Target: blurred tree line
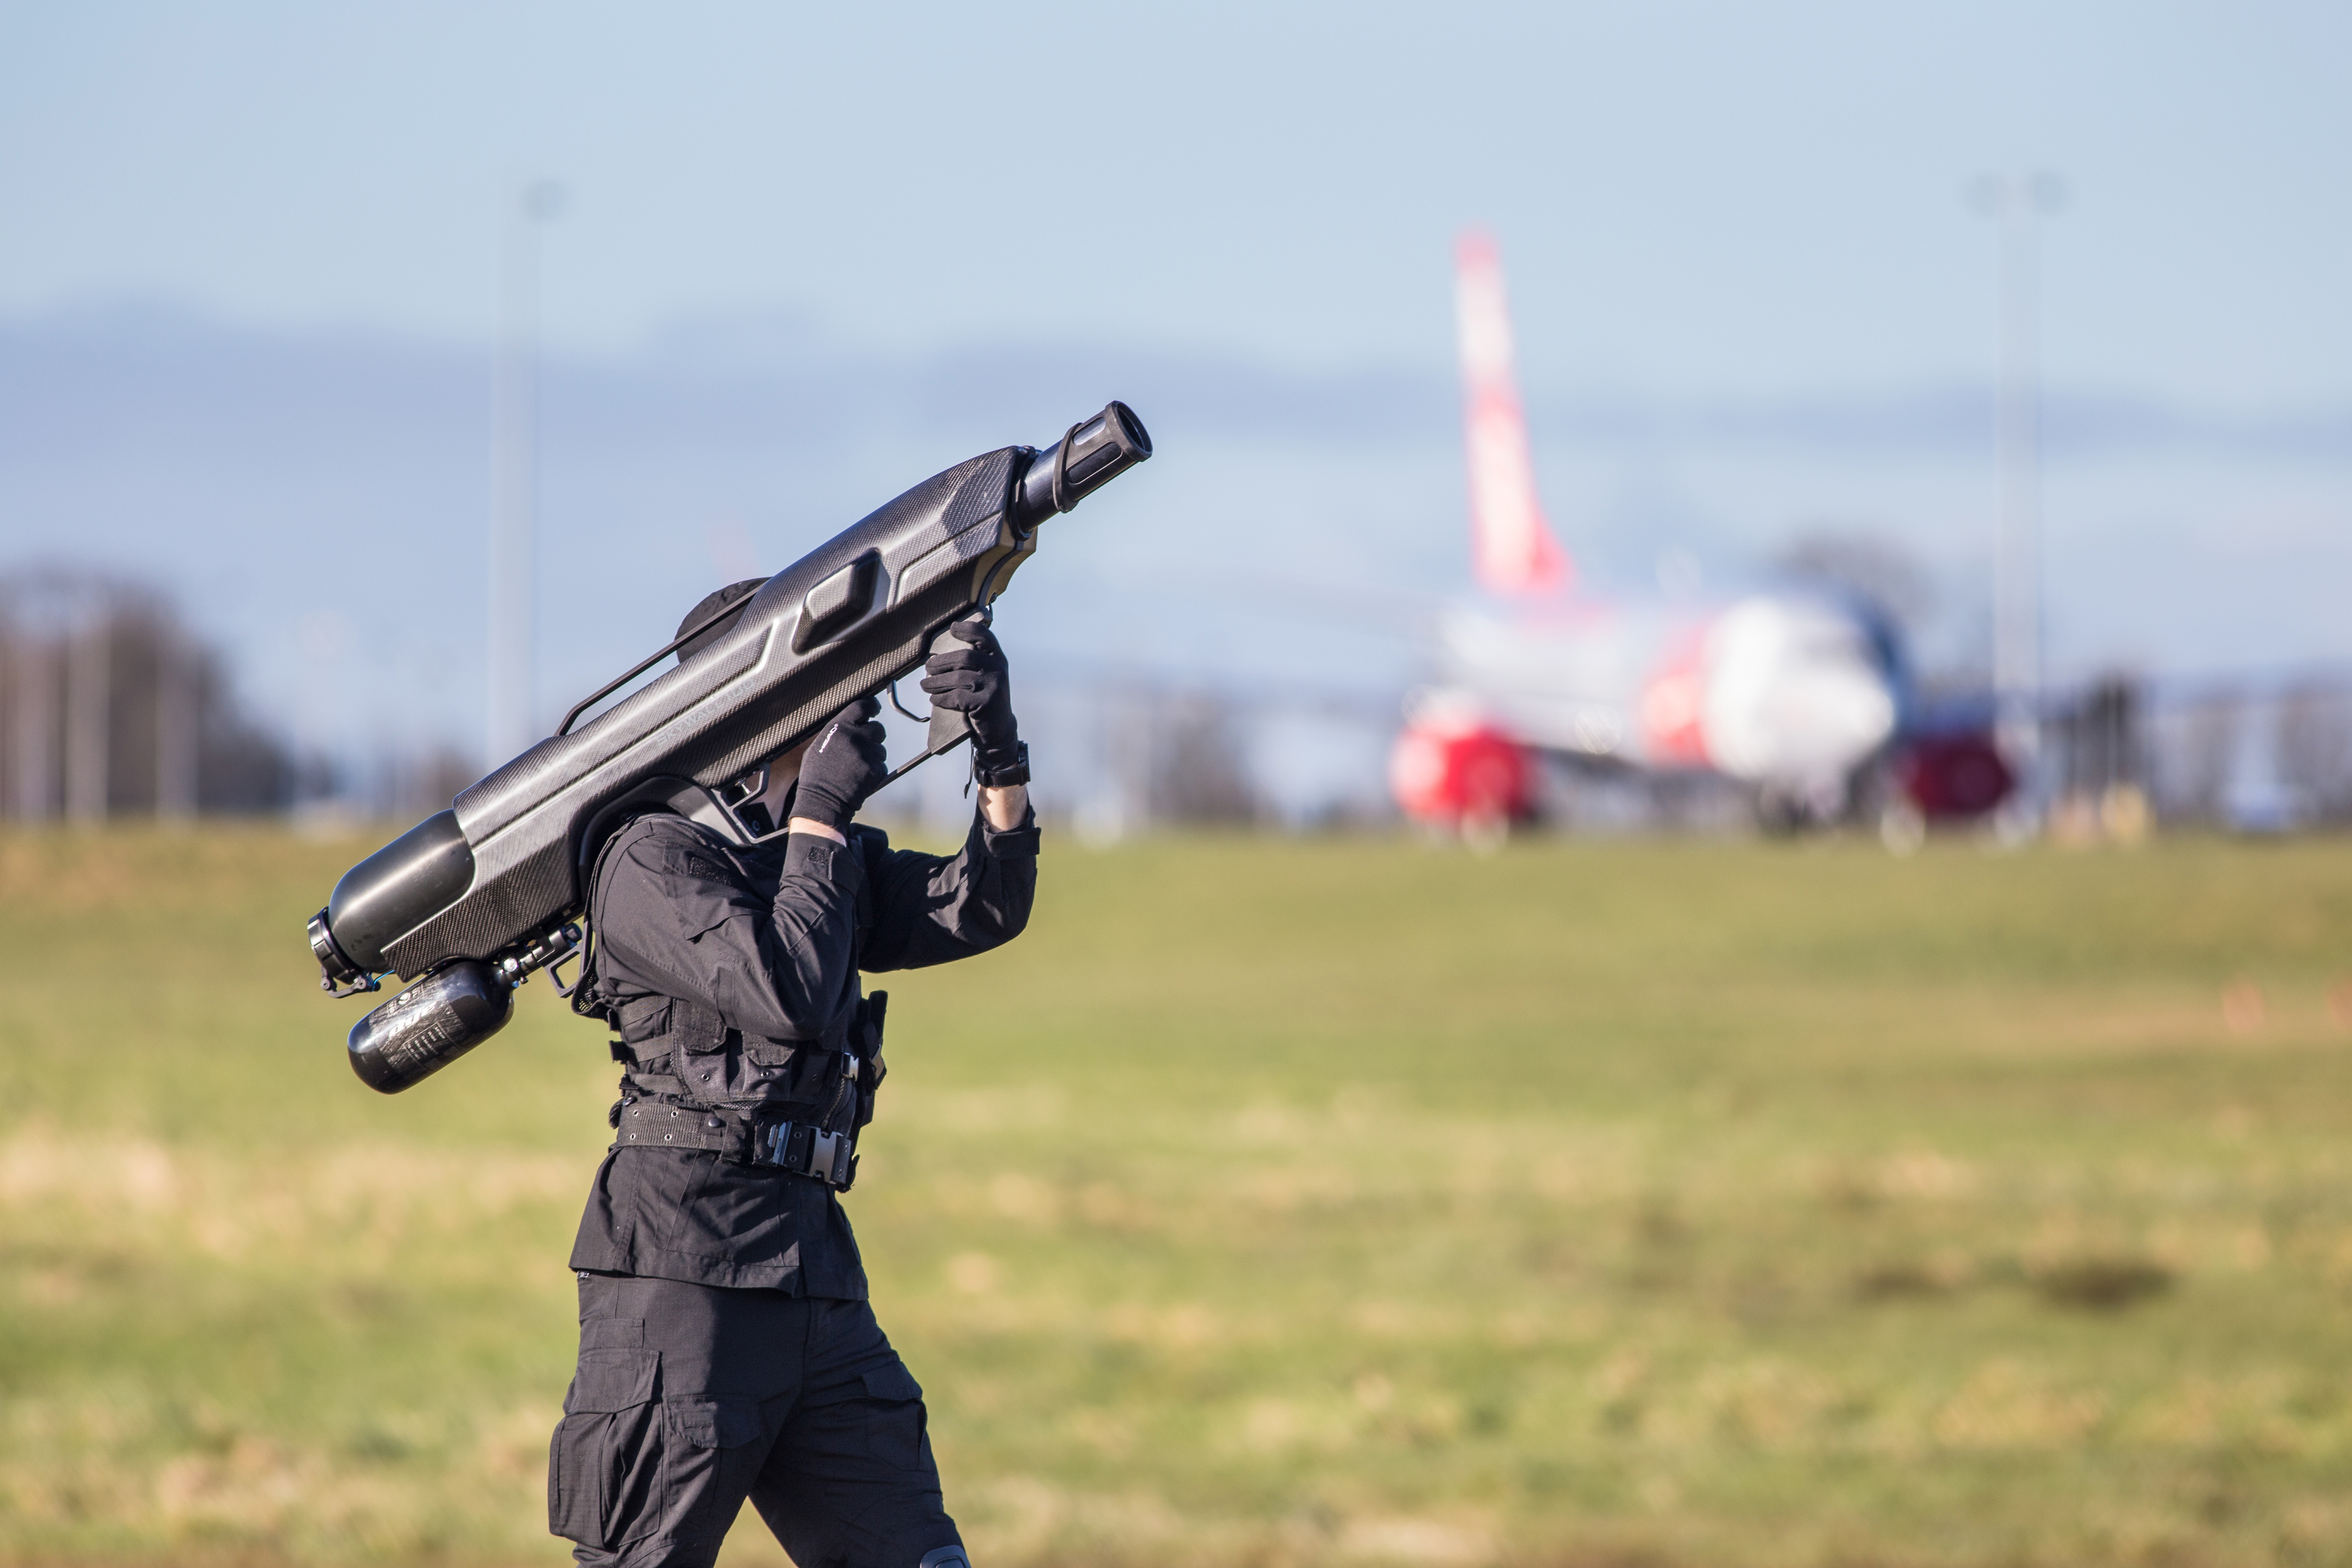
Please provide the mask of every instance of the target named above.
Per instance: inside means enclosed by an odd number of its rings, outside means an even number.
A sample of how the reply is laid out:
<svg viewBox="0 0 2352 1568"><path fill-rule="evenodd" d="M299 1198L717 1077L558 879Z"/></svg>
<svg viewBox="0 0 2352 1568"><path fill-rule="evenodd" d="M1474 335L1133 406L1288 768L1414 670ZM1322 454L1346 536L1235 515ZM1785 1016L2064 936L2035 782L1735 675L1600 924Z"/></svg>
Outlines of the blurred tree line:
<svg viewBox="0 0 2352 1568"><path fill-rule="evenodd" d="M131 579L99 572L49 566L0 574L0 817L22 822L264 814L323 805L353 815L408 818L441 808L478 773L477 761L446 745L388 750L364 764L299 756L281 730L240 704L225 656L189 627L165 595ZM2352 825L2352 674L2309 669L2291 678L2253 682L2149 683L2121 674L2053 692L2044 721L2053 792L2093 796L2121 784L2142 789L2162 822ZM1278 817L1254 764L1254 734L1281 713L1227 692L1173 687L1129 675L1087 682L1104 708L1098 740L1106 797L1118 826L1265 826ZM1822 534L1800 540L1777 563L1785 576L1831 590L1869 608L1905 640L1927 618L1934 596L1927 573L1895 546L1863 536Z"/></svg>
<svg viewBox="0 0 2352 1568"><path fill-rule="evenodd" d="M2270 689L2221 685L2185 693L2158 716L2154 774L2157 800L2168 816L2183 820L2226 821L2248 809L2247 795L2266 784L2277 796L2268 806L2289 826L2340 826L2352 824L2352 679L2314 672Z"/></svg>
<svg viewBox="0 0 2352 1568"><path fill-rule="evenodd" d="M2163 822L2280 826L2352 826L2352 673L2314 668L2257 680L2158 680L2119 670L2058 684L2046 693L2042 722L2048 788L2057 800L2097 798L2122 785L2141 791ZM1834 595L1869 613L1907 648L1919 691L1928 699L1990 689L1990 654L1964 637L1953 668L1920 668L1920 649L1931 641L1940 596L1933 574L1899 540L1867 528L1817 527L1799 534L1771 563L1781 579Z"/></svg>
<svg viewBox="0 0 2352 1568"><path fill-rule="evenodd" d="M299 780L296 758L279 735L245 712L235 696L224 656L193 633L164 597L151 588L104 573L42 567L0 575L0 815L20 822L96 821L121 815L183 818L203 814L252 814L283 810L294 801Z"/></svg>

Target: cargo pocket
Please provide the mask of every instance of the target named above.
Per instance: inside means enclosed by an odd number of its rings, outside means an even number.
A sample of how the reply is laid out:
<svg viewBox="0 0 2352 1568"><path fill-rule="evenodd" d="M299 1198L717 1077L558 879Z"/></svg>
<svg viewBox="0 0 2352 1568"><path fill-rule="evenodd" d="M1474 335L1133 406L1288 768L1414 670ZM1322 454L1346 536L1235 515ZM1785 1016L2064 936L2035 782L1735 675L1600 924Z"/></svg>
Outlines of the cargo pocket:
<svg viewBox="0 0 2352 1568"><path fill-rule="evenodd" d="M740 1506L743 1491L725 1485L726 1451L744 1447L760 1438L761 1428L756 1403L744 1396L670 1396L662 1401L664 1490L667 1498L667 1532L684 1539L698 1539L713 1531L721 1535L733 1517L728 1500ZM717 1509L728 1509L726 1517L714 1517Z"/></svg>
<svg viewBox="0 0 2352 1568"><path fill-rule="evenodd" d="M592 1548L611 1550L650 1532L657 1525L661 1501L659 1480L662 1437L655 1393L659 1359L657 1351L584 1348L564 1406L565 1414L551 1439L549 1479L549 1526L551 1533Z"/></svg>
<svg viewBox="0 0 2352 1568"><path fill-rule="evenodd" d="M928 1472L934 1468L928 1442L927 1415L919 1385L901 1362L894 1362L863 1374L863 1384L870 1412L864 1429L868 1451L874 1458L902 1470Z"/></svg>
<svg viewBox="0 0 2352 1568"><path fill-rule="evenodd" d="M685 1396L664 1400L664 1415L668 1436L685 1447L704 1450L730 1449L756 1441L761 1430L756 1403L747 1397L705 1397Z"/></svg>

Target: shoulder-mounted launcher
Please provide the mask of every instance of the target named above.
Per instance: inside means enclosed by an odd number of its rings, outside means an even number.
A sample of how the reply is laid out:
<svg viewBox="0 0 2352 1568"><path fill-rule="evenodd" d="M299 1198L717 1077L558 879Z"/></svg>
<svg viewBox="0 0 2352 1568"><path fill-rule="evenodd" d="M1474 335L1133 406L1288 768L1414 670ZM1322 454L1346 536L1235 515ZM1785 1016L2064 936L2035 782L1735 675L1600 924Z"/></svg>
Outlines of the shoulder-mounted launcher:
<svg viewBox="0 0 2352 1568"><path fill-rule="evenodd" d="M740 837L723 787L814 732L845 704L911 672L950 623L989 605L1036 546L1036 527L1152 454L1145 426L1118 401L1044 451L1015 446L972 458L917 485L762 584L729 632L575 730L580 712L677 647L674 643L572 710L557 731L459 794L452 804L352 868L308 928L326 990L338 996L379 990L385 974L427 978L369 1014L351 1033L352 1063L364 1080L385 1092L404 1089L487 1038L511 1016L511 989L535 969L558 965L577 952L588 871L600 839L631 805L663 804Z"/></svg>

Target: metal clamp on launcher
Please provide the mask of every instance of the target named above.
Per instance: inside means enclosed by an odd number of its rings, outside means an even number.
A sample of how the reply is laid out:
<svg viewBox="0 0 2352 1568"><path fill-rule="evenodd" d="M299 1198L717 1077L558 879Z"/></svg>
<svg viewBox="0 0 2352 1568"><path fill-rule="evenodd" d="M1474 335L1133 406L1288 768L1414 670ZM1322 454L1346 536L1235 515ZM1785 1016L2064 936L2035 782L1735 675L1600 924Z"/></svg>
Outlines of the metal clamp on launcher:
<svg viewBox="0 0 2352 1568"><path fill-rule="evenodd" d="M559 994L568 994L559 966L580 954L583 931L577 923L565 922L494 955L489 962L460 959L438 968L359 1020L346 1043L353 1070L368 1086L387 1093L405 1089L458 1058L500 1029L511 1018L514 991L536 971L547 968ZM351 963L335 944L323 910L310 921L311 946L322 967L321 987L340 995L379 990L381 978Z"/></svg>
<svg viewBox="0 0 2352 1568"><path fill-rule="evenodd" d="M712 1152L735 1162L815 1179L836 1190L847 1190L854 1183L856 1165L854 1133L829 1131L809 1122L756 1121L726 1109L700 1109L642 1100L625 1103L617 1120L614 1147L663 1147Z"/></svg>

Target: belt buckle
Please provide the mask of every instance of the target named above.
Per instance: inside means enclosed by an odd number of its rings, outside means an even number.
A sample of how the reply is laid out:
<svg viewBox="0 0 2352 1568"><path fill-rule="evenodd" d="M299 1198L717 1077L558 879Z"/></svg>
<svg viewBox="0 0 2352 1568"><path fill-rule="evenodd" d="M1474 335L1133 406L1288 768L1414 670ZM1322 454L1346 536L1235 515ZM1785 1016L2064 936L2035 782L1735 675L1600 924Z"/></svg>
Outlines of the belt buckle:
<svg viewBox="0 0 2352 1568"><path fill-rule="evenodd" d="M837 1175L845 1150L844 1146L848 1142L847 1135L823 1131L814 1132L811 1143L808 1174L822 1180L829 1186L840 1185Z"/></svg>
<svg viewBox="0 0 2352 1568"><path fill-rule="evenodd" d="M854 1133L829 1131L809 1124L782 1121L759 1125L754 1142L755 1163L820 1180L831 1187L846 1188L853 1166ZM795 1160L791 1153L795 1134L804 1130L809 1134L805 1156Z"/></svg>

